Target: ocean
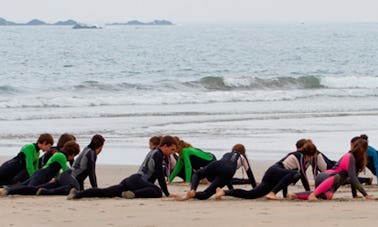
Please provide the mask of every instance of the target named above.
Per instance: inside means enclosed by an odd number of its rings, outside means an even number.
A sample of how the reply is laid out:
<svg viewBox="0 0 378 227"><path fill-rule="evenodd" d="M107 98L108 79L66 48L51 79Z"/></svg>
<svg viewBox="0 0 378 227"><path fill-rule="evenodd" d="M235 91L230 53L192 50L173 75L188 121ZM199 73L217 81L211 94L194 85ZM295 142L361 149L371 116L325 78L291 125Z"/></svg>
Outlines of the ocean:
<svg viewBox="0 0 378 227"><path fill-rule="evenodd" d="M181 137L194 146L213 153L219 158L236 143L244 143L250 160L277 160L293 150L296 140L303 138L311 138L320 150L332 159L337 159L349 149L350 137L364 133L368 134L371 145L378 144L378 23L256 23L254 24L148 26L106 26L102 29L73 29L69 26L0 26L0 155L14 156L23 144L35 142L40 133L50 132L57 141L60 134L67 132L75 134L82 148L87 145L92 135L98 133L104 135L106 142L97 162L108 164L140 164L148 150L148 138L155 135L167 134Z"/></svg>

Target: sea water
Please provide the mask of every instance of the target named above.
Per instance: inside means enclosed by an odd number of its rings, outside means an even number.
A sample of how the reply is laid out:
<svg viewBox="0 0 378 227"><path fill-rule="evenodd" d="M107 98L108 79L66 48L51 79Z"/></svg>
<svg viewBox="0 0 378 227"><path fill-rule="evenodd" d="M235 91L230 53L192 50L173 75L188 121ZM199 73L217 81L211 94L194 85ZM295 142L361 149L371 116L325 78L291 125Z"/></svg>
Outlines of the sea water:
<svg viewBox="0 0 378 227"><path fill-rule="evenodd" d="M213 153L218 157L230 150L234 143L244 143L250 159L278 160L293 150L296 139L311 138L319 149L334 160L349 150L349 138L362 133L368 134L371 145L378 144L378 23L288 23L262 24L217 25L131 26L106 26L102 29L73 29L68 26L0 26L0 155L14 156L23 144L35 142L40 133L50 132L57 141L60 134L67 132L75 134L81 146L86 146L95 133L103 134L107 141L97 162L113 164L139 164L148 150L148 140L151 136L165 134L179 136L194 146Z"/></svg>

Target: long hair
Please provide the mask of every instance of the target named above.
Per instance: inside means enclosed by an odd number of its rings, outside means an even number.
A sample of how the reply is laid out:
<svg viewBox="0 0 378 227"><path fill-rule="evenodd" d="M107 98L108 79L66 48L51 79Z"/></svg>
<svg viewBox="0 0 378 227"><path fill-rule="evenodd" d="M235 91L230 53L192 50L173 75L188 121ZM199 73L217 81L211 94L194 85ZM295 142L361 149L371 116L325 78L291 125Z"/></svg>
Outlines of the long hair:
<svg viewBox="0 0 378 227"><path fill-rule="evenodd" d="M183 140L176 136L177 137L173 137L176 139L177 143L177 147L176 152L180 155L178 156L182 157L182 152L183 148L193 147L192 146L192 145Z"/></svg>
<svg viewBox="0 0 378 227"><path fill-rule="evenodd" d="M367 162L367 154L368 142L364 139L358 139L358 140L354 142L354 144L353 149L349 152L353 155L355 159L355 163L357 172L360 172L364 170L366 166Z"/></svg>

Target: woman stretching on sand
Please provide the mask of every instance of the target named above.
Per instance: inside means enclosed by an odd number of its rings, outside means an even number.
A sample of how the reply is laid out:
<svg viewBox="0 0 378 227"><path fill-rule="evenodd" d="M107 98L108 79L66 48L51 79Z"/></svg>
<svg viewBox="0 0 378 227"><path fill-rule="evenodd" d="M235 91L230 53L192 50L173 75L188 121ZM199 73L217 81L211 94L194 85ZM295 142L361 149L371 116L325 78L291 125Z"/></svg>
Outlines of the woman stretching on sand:
<svg viewBox="0 0 378 227"><path fill-rule="evenodd" d="M221 188L227 185L231 189L233 188L232 183L232 179L237 169L243 166L248 176L250 183L252 187L256 187L256 182L254 177L249 163L245 153L246 152L245 147L241 144L237 144L233 146L232 151L227 153L223 155L222 159L212 162L206 166L195 172L192 177L191 186L190 191L183 197L178 200L186 200L192 198L196 198L202 200L207 199L215 193L217 188ZM212 183L204 191L200 192L196 192L198 186L201 179L206 178Z"/></svg>
<svg viewBox="0 0 378 227"><path fill-rule="evenodd" d="M168 182L172 182L175 177L182 171L182 168L185 168L185 183L190 183L191 182L193 170L197 170L203 167L216 160L216 157L211 153L203 151L197 148L193 148L190 144L176 137L178 141L178 147L177 152L179 156L177 163L170 176L169 177Z"/></svg>
<svg viewBox="0 0 378 227"><path fill-rule="evenodd" d="M104 188L91 188L78 192L73 188L67 198L68 199L78 199L88 197L122 197L130 199L133 198L158 198L162 197L162 190L167 197L175 197L177 196L169 193L164 177L163 168L163 156L169 156L175 152L177 142L172 136L164 136L161 140L159 146L154 149L147 154L145 159L140 167L138 172L122 180L119 184ZM158 180L160 188L153 183Z"/></svg>
<svg viewBox="0 0 378 227"><path fill-rule="evenodd" d="M269 168L265 173L260 184L253 189L248 191L241 189L224 190L219 188L217 189L215 198L219 199L223 196L231 196L240 198L251 199L255 199L264 196L268 199L272 199L274 200L279 199L276 195L279 191L286 187L290 184L297 181L300 178L304 187L306 191L309 191L310 189L308 181L306 174L306 170L309 165L309 162L316 152L316 147L311 140L307 140L301 148L294 152L290 153L278 162Z"/></svg>
<svg viewBox="0 0 378 227"><path fill-rule="evenodd" d="M363 139L358 139L354 144L353 149L343 156L333 168L321 173L316 177L315 182L316 187L313 193L306 192L302 193L290 194L288 198L293 199L297 198L300 199L317 200L318 198L327 199L329 200L333 198L333 195L341 185L345 184L345 183L348 178L353 187L354 187L362 193L366 199L373 199L373 196L368 195L360 183L357 177L357 173L362 171L366 165L366 153L368 145L367 141Z"/></svg>

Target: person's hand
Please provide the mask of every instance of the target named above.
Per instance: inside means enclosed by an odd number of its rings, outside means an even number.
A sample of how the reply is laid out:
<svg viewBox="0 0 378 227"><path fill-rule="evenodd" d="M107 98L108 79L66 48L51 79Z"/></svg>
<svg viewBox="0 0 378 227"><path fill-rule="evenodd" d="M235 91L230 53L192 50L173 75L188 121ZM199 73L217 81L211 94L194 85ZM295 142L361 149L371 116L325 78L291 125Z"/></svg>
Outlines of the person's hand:
<svg viewBox="0 0 378 227"><path fill-rule="evenodd" d="M364 197L368 200L373 200L374 198L375 197L371 195L367 195Z"/></svg>

